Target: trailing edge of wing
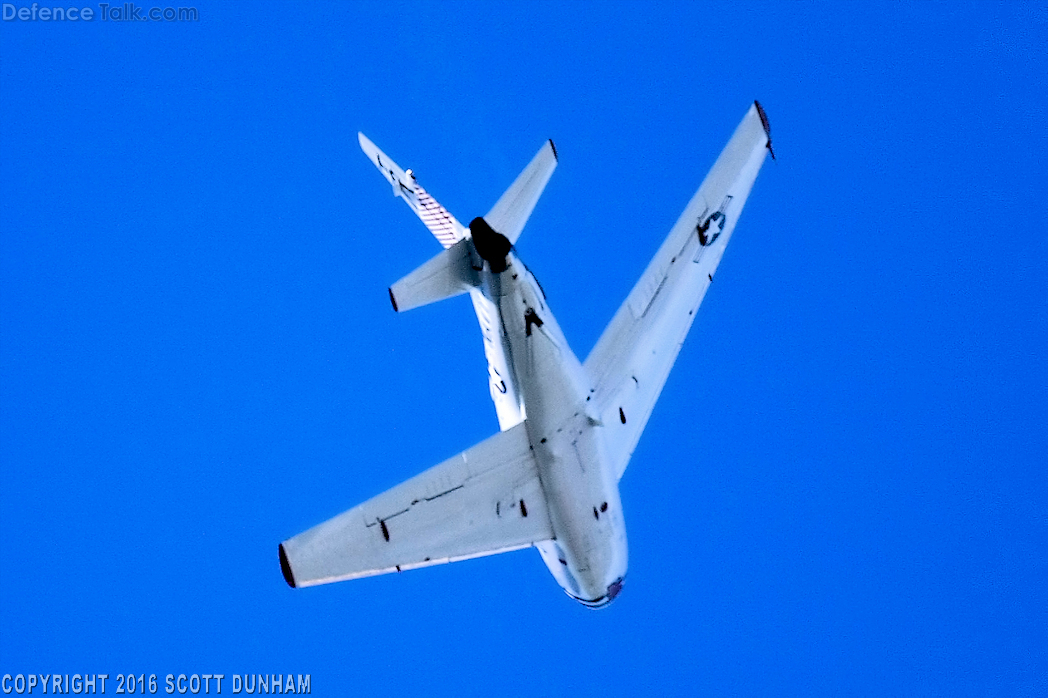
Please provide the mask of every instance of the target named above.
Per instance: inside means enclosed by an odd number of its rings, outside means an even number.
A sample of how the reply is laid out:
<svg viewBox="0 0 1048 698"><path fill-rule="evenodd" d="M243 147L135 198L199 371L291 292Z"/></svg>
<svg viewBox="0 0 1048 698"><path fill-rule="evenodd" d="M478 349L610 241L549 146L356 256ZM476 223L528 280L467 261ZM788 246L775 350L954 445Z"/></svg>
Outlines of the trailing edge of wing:
<svg viewBox="0 0 1048 698"><path fill-rule="evenodd" d="M376 497L280 544L280 564L286 580L293 587L314 585L434 565L522 548L553 537L544 495L524 425L519 425L492 437Z"/></svg>
<svg viewBox="0 0 1048 698"><path fill-rule="evenodd" d="M622 306L618 310L584 364L595 385L594 399L606 428L603 436L621 478L713 277L746 200L768 151L770 128L762 108L754 102L697 191Z"/></svg>
<svg viewBox="0 0 1048 698"><path fill-rule="evenodd" d="M513 183L503 194L490 211L484 216L484 220L495 230L507 238L511 244L516 242L551 176L557 164L557 155L552 140L548 140L542 147Z"/></svg>

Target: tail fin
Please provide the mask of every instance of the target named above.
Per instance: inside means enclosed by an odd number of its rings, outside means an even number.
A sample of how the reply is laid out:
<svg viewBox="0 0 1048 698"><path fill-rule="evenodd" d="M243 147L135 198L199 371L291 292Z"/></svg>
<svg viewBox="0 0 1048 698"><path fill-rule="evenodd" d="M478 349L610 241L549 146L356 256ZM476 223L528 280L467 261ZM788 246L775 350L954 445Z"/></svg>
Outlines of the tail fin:
<svg viewBox="0 0 1048 698"><path fill-rule="evenodd" d="M402 198L416 214L444 247L448 248L466 236L466 228L461 224L419 184L411 170L404 171L363 134L358 132L358 140L363 151L393 187L393 194Z"/></svg>
<svg viewBox="0 0 1048 698"><path fill-rule="evenodd" d="M552 140L548 140L514 182L503 194L484 219L491 228L507 238L513 245L519 237L538 200L557 165L557 153Z"/></svg>
<svg viewBox="0 0 1048 698"><path fill-rule="evenodd" d="M478 284L478 279L471 258L473 248L470 241L464 239L443 251L391 286L389 290L390 299L395 311L404 311L463 294Z"/></svg>

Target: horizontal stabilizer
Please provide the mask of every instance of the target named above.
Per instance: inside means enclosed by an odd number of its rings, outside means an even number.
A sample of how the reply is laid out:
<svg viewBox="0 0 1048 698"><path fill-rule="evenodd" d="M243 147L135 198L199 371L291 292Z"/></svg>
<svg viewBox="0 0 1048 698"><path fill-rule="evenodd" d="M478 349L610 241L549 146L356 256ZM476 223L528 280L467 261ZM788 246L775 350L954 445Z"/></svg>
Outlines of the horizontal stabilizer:
<svg viewBox="0 0 1048 698"><path fill-rule="evenodd" d="M472 244L470 240L463 239L435 256L412 272L392 285L389 290L391 301L395 310L404 311L465 293L478 284L478 277L472 265Z"/></svg>
<svg viewBox="0 0 1048 698"><path fill-rule="evenodd" d="M554 170L557 164L557 156L552 140L547 141L513 183L503 194L484 219L490 227L508 239L512 245L516 242Z"/></svg>

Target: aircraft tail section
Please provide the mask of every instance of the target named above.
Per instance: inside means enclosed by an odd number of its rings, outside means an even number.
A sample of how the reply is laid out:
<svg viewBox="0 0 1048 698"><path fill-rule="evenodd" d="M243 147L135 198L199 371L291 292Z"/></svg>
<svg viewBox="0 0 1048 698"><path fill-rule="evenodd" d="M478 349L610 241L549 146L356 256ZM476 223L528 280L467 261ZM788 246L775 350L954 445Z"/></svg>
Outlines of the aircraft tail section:
<svg viewBox="0 0 1048 698"><path fill-rule="evenodd" d="M463 294L478 285L479 281L472 257L474 253L470 240L463 239L443 251L392 285L388 291L395 311L404 311Z"/></svg>
<svg viewBox="0 0 1048 698"><path fill-rule="evenodd" d="M469 228L461 224L420 185L411 170L404 170L360 132L358 138L362 150L392 187L394 195L404 200L443 246L445 250L388 288L394 310L403 311L469 292L483 333L490 391L501 429L508 430L525 420L524 409L517 390L509 357L508 341L498 317L498 307L485 296L478 276L486 260L494 274L504 270L506 255L520 234L556 166L557 158L552 141L548 140L485 217L475 219Z"/></svg>

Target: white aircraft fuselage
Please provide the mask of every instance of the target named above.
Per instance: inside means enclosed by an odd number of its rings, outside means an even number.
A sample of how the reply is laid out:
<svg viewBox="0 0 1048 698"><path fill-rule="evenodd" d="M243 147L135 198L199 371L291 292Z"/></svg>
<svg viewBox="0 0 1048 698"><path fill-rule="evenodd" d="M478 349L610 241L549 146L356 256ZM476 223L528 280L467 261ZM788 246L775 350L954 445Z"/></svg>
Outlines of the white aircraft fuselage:
<svg viewBox="0 0 1048 698"><path fill-rule="evenodd" d="M598 607L610 602L621 590L627 567L627 539L616 474L612 469L599 433L600 421L589 404L592 391L583 366L569 346L545 299L541 287L526 266L510 251L505 272L493 273L486 262L482 273L484 294L497 307L509 349L514 384L523 402L526 419L524 423L534 453L555 539L536 545L553 576L569 595L588 606Z"/></svg>

